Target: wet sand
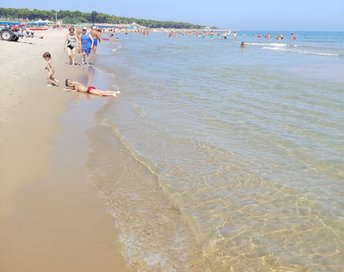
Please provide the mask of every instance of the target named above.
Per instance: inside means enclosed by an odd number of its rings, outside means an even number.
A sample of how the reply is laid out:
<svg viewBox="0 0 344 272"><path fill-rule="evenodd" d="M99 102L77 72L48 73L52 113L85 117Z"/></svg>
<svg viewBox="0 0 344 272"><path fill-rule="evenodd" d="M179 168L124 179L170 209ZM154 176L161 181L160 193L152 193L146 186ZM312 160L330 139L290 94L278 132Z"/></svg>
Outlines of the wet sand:
<svg viewBox="0 0 344 272"><path fill-rule="evenodd" d="M43 39L24 39L17 43L0 41L1 56L0 79L2 90L0 94L0 255L0 271L113 271L127 271L126 264L120 253L122 249L117 241L117 234L112 217L107 214L94 186L87 179L87 170L84 164L86 153L87 140L82 126L76 126L72 119L62 124L58 122L69 106L80 94L66 93L60 88L46 86L46 74L42 54L46 51L51 52L57 78L62 82L66 77L79 78L83 72L80 68L66 65L67 57L63 50L63 43L66 31L46 31Z"/></svg>

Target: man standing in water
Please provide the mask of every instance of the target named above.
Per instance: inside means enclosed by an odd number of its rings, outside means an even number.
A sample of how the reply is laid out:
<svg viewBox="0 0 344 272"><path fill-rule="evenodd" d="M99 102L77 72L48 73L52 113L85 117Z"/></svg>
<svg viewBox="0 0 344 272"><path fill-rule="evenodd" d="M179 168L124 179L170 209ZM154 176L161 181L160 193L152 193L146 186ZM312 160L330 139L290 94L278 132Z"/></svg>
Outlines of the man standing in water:
<svg viewBox="0 0 344 272"><path fill-rule="evenodd" d="M101 42L100 33L96 27L94 25L92 29L90 32L90 34L93 40L92 53L93 59L93 63L95 59L95 55L97 50L98 41L99 43Z"/></svg>

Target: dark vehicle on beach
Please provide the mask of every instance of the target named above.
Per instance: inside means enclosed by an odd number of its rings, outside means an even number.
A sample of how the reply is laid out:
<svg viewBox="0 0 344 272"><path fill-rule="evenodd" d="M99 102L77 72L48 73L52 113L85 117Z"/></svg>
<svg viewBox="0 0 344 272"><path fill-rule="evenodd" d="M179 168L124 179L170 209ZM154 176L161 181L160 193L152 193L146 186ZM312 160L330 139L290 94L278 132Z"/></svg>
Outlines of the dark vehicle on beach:
<svg viewBox="0 0 344 272"><path fill-rule="evenodd" d="M19 33L16 31L14 31L9 28L5 28L1 30L0 31L0 37L2 40L9 41L18 41L20 37Z"/></svg>
<svg viewBox="0 0 344 272"><path fill-rule="evenodd" d="M7 26L2 29L0 27L0 38L1 40L10 41L17 41L20 39L18 38L29 37L31 38L36 37L42 39L44 38L41 36L34 36L34 32L26 30L17 26Z"/></svg>

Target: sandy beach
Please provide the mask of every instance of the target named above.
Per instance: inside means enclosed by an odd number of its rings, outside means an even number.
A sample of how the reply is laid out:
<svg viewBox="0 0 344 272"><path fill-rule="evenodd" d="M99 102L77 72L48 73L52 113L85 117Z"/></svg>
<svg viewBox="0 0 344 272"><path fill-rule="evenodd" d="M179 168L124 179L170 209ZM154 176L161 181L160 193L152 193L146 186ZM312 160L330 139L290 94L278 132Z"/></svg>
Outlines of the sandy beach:
<svg viewBox="0 0 344 272"><path fill-rule="evenodd" d="M0 41L1 58L0 79L3 88L0 94L0 254L0 272L26 271L127 271L125 262L120 254L121 249L117 239L117 234L112 217L106 214L103 203L98 197L96 188L87 179L87 171L84 165L86 153L84 131L73 123L73 119L61 129L59 121L71 102L81 94L65 93L61 87L47 87L46 82L46 73L42 56L45 51L49 51L52 55L56 78L63 82L66 77L75 78L82 76L83 70L79 67L73 67L66 64L67 57L62 47L67 31L48 31L42 33L45 39L23 39L18 42L8 42Z"/></svg>

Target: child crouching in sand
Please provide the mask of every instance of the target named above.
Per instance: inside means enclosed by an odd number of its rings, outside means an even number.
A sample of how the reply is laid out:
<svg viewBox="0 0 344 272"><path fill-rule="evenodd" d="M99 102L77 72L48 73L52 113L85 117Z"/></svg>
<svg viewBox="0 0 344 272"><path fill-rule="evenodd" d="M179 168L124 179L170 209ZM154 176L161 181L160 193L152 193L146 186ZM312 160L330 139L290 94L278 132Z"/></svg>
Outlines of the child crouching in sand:
<svg viewBox="0 0 344 272"><path fill-rule="evenodd" d="M87 87L80 83L72 80L70 79L66 79L65 82L66 87L64 90L68 92L70 91L87 93L100 96L118 96L116 95L120 93L120 91L106 91L100 90L96 88L93 86L89 86Z"/></svg>
<svg viewBox="0 0 344 272"><path fill-rule="evenodd" d="M47 80L48 86L58 86L59 82L58 80L54 78L54 70L52 65L51 54L49 52L45 52L43 55L43 57L47 63L47 66L44 68L48 71L48 75Z"/></svg>

